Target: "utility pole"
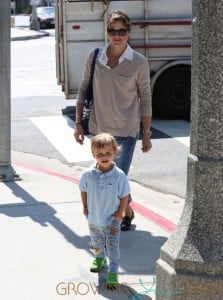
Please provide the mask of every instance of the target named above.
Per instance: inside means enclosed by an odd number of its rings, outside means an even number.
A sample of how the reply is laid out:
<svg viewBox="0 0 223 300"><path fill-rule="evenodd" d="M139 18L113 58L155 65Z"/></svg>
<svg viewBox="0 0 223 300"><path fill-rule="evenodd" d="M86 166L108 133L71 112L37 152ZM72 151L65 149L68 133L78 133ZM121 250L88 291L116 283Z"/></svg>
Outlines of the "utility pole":
<svg viewBox="0 0 223 300"><path fill-rule="evenodd" d="M223 49L222 45L223 29L223 4L222 0L209 1L197 0L192 2L193 19L192 30L192 84L191 139L190 152L188 159L187 195L183 212L174 233L168 240L161 249L160 258L157 263L157 295L156 300L165 300L167 293L174 294L170 299L179 300L223 300L223 294L223 83Z"/></svg>
<svg viewBox="0 0 223 300"><path fill-rule="evenodd" d="M6 0L1 0L0 3L0 181L12 181L19 180L19 176L15 172L11 165L11 94L10 59L10 11L11 13L10 1Z"/></svg>

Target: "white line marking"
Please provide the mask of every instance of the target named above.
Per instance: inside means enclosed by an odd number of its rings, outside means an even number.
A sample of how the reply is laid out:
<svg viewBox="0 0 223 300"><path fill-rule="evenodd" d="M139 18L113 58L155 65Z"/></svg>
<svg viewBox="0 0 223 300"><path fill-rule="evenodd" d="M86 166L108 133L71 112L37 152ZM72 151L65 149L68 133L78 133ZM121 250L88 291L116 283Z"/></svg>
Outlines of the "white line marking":
<svg viewBox="0 0 223 300"><path fill-rule="evenodd" d="M93 161L93 160L90 148L90 139L85 136L84 145L79 145L75 140L73 135L74 123L71 119L66 116L49 116L45 117L35 117L29 118L37 127L47 138L52 144L68 162L73 163L71 162L89 161Z"/></svg>
<svg viewBox="0 0 223 300"><path fill-rule="evenodd" d="M85 137L84 145L80 145L75 142L73 135L73 131L75 124L69 117L65 116L45 116L41 117L34 117L30 119L60 153L68 162L73 163L84 161L93 161L93 160L90 148L90 138ZM189 147L190 145L190 123L185 121L179 120L152 120L152 127L170 136L179 142Z"/></svg>
<svg viewBox="0 0 223 300"><path fill-rule="evenodd" d="M168 135L176 140L181 143L188 147L190 146L190 123L182 120L153 120L152 123L152 127Z"/></svg>

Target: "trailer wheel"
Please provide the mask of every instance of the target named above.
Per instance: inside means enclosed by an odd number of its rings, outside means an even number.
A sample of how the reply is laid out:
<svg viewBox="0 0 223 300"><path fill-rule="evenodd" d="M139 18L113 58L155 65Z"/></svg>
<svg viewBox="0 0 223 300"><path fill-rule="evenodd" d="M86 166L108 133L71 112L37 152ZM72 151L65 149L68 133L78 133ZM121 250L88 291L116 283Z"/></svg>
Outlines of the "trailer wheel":
<svg viewBox="0 0 223 300"><path fill-rule="evenodd" d="M158 78L155 83L153 91L153 109L155 114L159 117L175 119L190 119L191 95L191 65L177 65L165 70Z"/></svg>

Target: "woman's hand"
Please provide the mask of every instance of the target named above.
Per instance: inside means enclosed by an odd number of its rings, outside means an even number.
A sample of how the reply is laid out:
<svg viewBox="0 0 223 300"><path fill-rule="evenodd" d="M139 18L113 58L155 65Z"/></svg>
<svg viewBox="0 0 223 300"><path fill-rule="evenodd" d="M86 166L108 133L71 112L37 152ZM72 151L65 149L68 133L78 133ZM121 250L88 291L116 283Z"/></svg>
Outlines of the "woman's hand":
<svg viewBox="0 0 223 300"><path fill-rule="evenodd" d="M84 141L84 131L82 126L79 122L77 125L76 123L76 126L74 130L74 137L77 143L80 143L78 144L82 145Z"/></svg>
<svg viewBox="0 0 223 300"><path fill-rule="evenodd" d="M145 153L149 152L152 147L152 142L151 144L150 136L149 134L145 132L143 135L142 140L142 152Z"/></svg>

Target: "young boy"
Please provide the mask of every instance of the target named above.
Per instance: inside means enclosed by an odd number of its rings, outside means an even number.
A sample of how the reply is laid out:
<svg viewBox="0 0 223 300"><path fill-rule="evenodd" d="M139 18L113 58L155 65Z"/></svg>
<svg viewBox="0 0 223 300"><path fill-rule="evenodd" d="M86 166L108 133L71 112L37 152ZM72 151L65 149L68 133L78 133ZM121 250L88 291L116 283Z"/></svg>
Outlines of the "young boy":
<svg viewBox="0 0 223 300"><path fill-rule="evenodd" d="M120 225L122 220L122 216L128 203L128 197L130 193L130 188L127 177L122 170L115 165L114 160L118 153L118 148L119 148L115 139L111 134L103 133L92 137L91 142L91 150L96 162L94 166L85 171L81 177L79 185L81 192L81 196L83 207L83 214L87 216L92 246L95 254L95 258L90 268L90 272L98 272L107 265L106 253L109 259L109 263L107 279L107 288L117 288L118 284L118 270L120 253L119 252Z"/></svg>

